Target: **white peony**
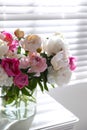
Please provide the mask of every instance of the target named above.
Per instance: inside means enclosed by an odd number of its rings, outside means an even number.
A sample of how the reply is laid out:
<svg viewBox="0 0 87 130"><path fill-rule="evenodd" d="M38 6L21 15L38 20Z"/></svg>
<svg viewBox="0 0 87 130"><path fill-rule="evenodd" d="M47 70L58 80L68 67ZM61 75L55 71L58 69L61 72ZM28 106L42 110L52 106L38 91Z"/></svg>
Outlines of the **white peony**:
<svg viewBox="0 0 87 130"><path fill-rule="evenodd" d="M13 78L12 77L8 77L8 76L2 67L0 65L0 86L11 86L13 83Z"/></svg>
<svg viewBox="0 0 87 130"><path fill-rule="evenodd" d="M5 37L3 33L0 32L0 39L3 40L4 40Z"/></svg>
<svg viewBox="0 0 87 130"><path fill-rule="evenodd" d="M0 40L0 58L2 58L8 51L9 47L7 46L7 42Z"/></svg>
<svg viewBox="0 0 87 130"><path fill-rule="evenodd" d="M12 86L13 82L13 78L12 77L8 77L5 81L4 85L5 84L4 86Z"/></svg>
<svg viewBox="0 0 87 130"><path fill-rule="evenodd" d="M47 52L48 56L57 54L58 52L64 50L65 51L69 50L67 49L67 45L63 38L59 37L61 36L56 34L52 36L44 41L43 42L43 50Z"/></svg>
<svg viewBox="0 0 87 130"><path fill-rule="evenodd" d="M54 70L58 70L64 67L68 66L68 60L67 56L64 51L62 51L58 52L51 60L51 63L54 69Z"/></svg>
<svg viewBox="0 0 87 130"><path fill-rule="evenodd" d="M62 86L66 84L70 81L72 73L68 67L65 67L61 69L58 71L53 70L52 66L51 68L50 66L48 73L48 82L53 84L57 84L58 86Z"/></svg>

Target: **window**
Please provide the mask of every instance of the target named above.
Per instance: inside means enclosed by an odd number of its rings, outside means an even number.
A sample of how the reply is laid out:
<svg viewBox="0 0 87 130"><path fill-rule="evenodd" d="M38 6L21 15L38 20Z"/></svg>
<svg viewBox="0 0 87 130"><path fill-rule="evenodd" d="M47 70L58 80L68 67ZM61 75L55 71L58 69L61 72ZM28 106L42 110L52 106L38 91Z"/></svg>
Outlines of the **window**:
<svg viewBox="0 0 87 130"><path fill-rule="evenodd" d="M0 30L6 30L12 32L16 29L19 28L23 30L27 33L36 33L42 35L49 35L55 32L62 32L69 43L71 53L77 58L77 68L74 74L70 83L71 84L87 83L87 1L85 0L70 0L72 1L66 0L52 0L54 1L48 0L24 0L20 1L16 0L15 1L9 0L0 0Z"/></svg>

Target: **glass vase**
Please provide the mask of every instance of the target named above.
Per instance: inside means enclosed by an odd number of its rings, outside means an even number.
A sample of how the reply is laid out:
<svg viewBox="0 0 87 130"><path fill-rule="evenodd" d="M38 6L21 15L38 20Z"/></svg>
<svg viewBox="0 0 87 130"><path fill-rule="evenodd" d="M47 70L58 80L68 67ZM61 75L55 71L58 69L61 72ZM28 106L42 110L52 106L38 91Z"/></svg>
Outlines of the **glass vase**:
<svg viewBox="0 0 87 130"><path fill-rule="evenodd" d="M9 97L6 98L4 88L3 90L3 87L0 87L0 117L5 118L7 118L13 120L23 120L28 118L34 115L35 114L36 104L36 91L35 89L32 95L33 96L29 96L22 94L20 91L19 97L16 99L12 101L11 101L10 97ZM9 98L9 102L8 103L8 99L7 98Z"/></svg>

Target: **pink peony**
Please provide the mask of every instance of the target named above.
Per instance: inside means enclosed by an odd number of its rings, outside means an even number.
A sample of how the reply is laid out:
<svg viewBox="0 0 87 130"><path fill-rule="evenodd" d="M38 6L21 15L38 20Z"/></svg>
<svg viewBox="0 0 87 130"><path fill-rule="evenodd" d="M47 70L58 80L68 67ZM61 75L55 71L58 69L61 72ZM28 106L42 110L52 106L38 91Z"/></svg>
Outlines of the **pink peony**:
<svg viewBox="0 0 87 130"><path fill-rule="evenodd" d="M29 82L28 81L28 75L21 73L20 73L14 77L14 84L20 89L21 89L26 86L27 86Z"/></svg>
<svg viewBox="0 0 87 130"><path fill-rule="evenodd" d="M70 70L73 70L71 71L75 70L76 66L75 62L76 60L76 58L74 57L69 57L69 62Z"/></svg>
<svg viewBox="0 0 87 130"><path fill-rule="evenodd" d="M30 62L29 60L30 64L30 68L31 67L28 72L34 72L39 74L40 72L44 72L46 69L47 68L46 59L41 57L37 55L35 54L37 53L33 53L30 57Z"/></svg>
<svg viewBox="0 0 87 130"><path fill-rule="evenodd" d="M25 41L20 41L20 42L25 50L29 51L30 52L37 52L37 50L41 48L41 42L42 42L40 37L37 35L31 34L33 35L29 35L23 40Z"/></svg>
<svg viewBox="0 0 87 130"><path fill-rule="evenodd" d="M4 60L3 58L1 64L5 71L8 75L9 76L15 76L19 74L20 73L19 66L19 60L15 58L11 59L12 58L5 58Z"/></svg>
<svg viewBox="0 0 87 130"><path fill-rule="evenodd" d="M11 44L7 45L9 46L9 50L13 51L14 53L15 49L16 51L19 44L17 40L13 40Z"/></svg>
<svg viewBox="0 0 87 130"><path fill-rule="evenodd" d="M23 68L24 69L29 67L29 57L24 57L20 59L20 68Z"/></svg>
<svg viewBox="0 0 87 130"><path fill-rule="evenodd" d="M13 39L12 35L10 33L3 31L2 34L4 34L5 38L4 37L4 41L8 42L8 45L12 43Z"/></svg>

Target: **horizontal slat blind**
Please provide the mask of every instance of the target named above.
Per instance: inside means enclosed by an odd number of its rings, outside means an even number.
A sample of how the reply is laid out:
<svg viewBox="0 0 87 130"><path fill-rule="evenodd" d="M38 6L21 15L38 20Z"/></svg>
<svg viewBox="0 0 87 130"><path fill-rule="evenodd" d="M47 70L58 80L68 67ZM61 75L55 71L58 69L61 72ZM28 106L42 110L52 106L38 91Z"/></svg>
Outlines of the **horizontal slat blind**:
<svg viewBox="0 0 87 130"><path fill-rule="evenodd" d="M19 28L23 30L27 33L36 33L42 35L40 36L47 35L47 36L55 32L62 32L69 43L70 51L71 54L77 58L77 68L75 71L75 72L72 77L70 84L75 84L87 82L87 1L85 0L60 0L62 1L56 0L52 0L54 1L48 0L24 0L20 1L16 0L15 1L7 0L0 0L0 30L6 30L12 32L12 34L15 29Z"/></svg>

